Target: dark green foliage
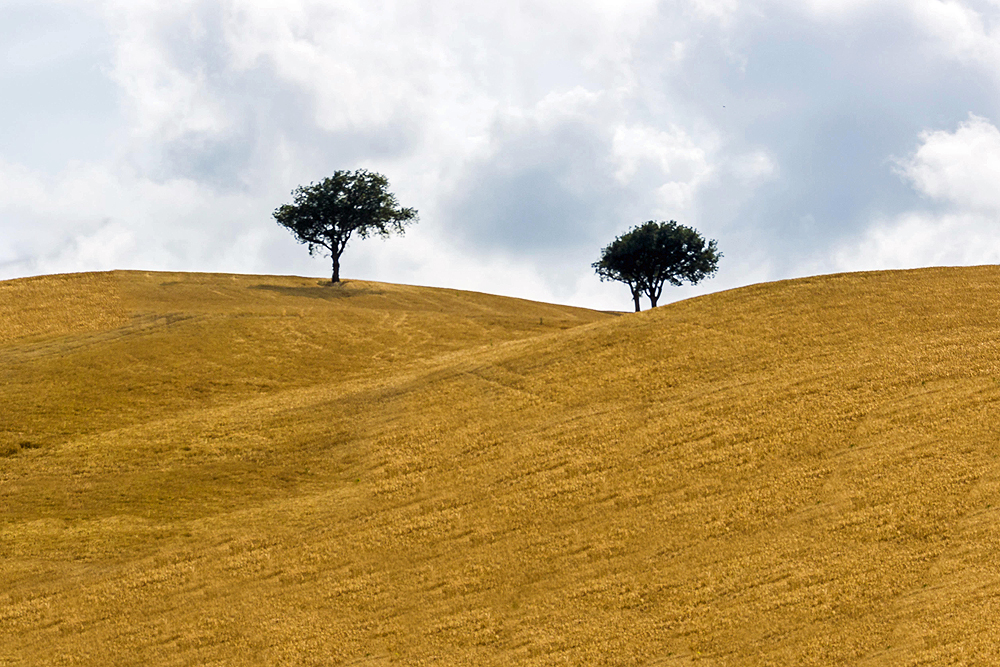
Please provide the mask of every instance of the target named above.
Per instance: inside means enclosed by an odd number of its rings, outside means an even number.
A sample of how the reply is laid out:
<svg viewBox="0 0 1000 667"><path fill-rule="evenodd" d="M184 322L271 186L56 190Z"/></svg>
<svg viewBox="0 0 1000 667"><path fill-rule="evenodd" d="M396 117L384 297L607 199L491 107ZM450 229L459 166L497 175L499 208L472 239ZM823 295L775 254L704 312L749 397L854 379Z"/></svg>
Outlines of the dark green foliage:
<svg viewBox="0 0 1000 667"><path fill-rule="evenodd" d="M356 232L362 239L374 234L387 238L391 232L404 233L404 226L417 220L416 209L399 207L395 195L388 191L388 182L385 176L362 169L355 171L340 171L318 183L298 187L293 192L293 203L280 206L273 215L277 222L291 231L299 242L307 244L311 255L319 252L330 255L333 263L332 283L340 282L340 258L349 240Z"/></svg>
<svg viewBox="0 0 1000 667"><path fill-rule="evenodd" d="M640 296L644 294L650 299L652 308L656 306L665 282L679 287L684 282L695 284L715 274L721 254L714 239L708 242L695 230L674 221L664 222L648 221L617 238L602 251L600 260L592 265L602 280L612 280L626 283L632 292L636 313L640 310Z"/></svg>

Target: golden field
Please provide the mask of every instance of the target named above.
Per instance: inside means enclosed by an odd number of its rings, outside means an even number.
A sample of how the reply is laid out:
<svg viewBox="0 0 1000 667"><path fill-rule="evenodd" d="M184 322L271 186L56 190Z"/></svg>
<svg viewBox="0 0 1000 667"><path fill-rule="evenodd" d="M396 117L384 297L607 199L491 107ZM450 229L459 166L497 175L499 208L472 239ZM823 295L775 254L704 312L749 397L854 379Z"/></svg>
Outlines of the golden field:
<svg viewBox="0 0 1000 667"><path fill-rule="evenodd" d="M1000 641L1000 266L835 275L751 286L624 316L461 291L350 281L334 287L308 278L136 272L64 275L0 282L0 665L886 665L995 665Z"/></svg>

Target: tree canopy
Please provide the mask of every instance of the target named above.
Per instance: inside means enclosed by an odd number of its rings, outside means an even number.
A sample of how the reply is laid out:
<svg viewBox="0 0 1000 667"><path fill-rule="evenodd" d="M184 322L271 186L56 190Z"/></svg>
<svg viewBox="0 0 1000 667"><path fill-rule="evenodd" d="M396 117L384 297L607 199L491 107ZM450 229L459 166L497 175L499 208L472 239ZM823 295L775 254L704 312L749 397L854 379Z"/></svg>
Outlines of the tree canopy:
<svg viewBox="0 0 1000 667"><path fill-rule="evenodd" d="M401 208L394 194L389 191L386 176L361 169L356 171L340 171L318 183L298 187L293 192L293 203L283 205L274 211L273 215L277 222L291 231L298 241L307 245L311 256L319 252L332 257L332 284L340 281L340 258L348 242L355 233L362 238L375 234L387 238L393 231L402 234L406 225L417 220L417 211L412 208Z"/></svg>
<svg viewBox="0 0 1000 667"><path fill-rule="evenodd" d="M715 274L721 254L715 240L707 241L695 230L674 221L666 222L649 221L619 236L602 251L601 258L592 265L602 280L611 280L626 283L631 290L636 312L640 311L640 297L644 294L649 298L652 307L656 307L665 282L680 287L685 281L694 284Z"/></svg>

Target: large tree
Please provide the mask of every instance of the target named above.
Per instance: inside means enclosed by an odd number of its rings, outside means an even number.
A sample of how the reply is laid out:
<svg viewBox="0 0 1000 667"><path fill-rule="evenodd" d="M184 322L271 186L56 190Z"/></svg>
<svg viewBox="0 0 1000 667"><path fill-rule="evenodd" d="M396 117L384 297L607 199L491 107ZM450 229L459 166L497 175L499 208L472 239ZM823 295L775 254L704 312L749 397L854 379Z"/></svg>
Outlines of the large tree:
<svg viewBox="0 0 1000 667"><path fill-rule="evenodd" d="M340 171L318 183L298 187L293 192L293 203L283 205L274 211L273 216L279 224L289 229L299 242L307 244L310 254L329 254L332 259L332 284L340 281L340 258L348 242L355 233L362 238L375 234L387 238L391 232L404 233L404 226L417 220L417 210L410 208L400 208L394 194L388 191L388 182L385 176L362 169L355 171Z"/></svg>
<svg viewBox="0 0 1000 667"><path fill-rule="evenodd" d="M649 298L652 307L656 307L665 282L679 287L684 282L695 284L715 274L719 260L722 256L715 240L707 241L695 230L673 221L665 222L648 221L617 238L602 251L601 258L592 265L602 280L612 280L626 283L631 290L636 312L640 311L640 296L644 294Z"/></svg>

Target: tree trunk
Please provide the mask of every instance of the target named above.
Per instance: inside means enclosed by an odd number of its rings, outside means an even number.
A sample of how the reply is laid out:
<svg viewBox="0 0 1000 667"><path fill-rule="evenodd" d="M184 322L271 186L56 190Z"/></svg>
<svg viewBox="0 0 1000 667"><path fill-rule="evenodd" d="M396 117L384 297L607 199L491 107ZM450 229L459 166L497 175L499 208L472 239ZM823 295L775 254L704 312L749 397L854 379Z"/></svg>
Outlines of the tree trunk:
<svg viewBox="0 0 1000 667"><path fill-rule="evenodd" d="M651 308L656 308L659 296L662 294L663 285L662 283L657 287L650 285L647 290L647 296L649 297L651 304Z"/></svg>
<svg viewBox="0 0 1000 667"><path fill-rule="evenodd" d="M334 284L340 282L340 266L339 257L335 253L333 256L333 261L332 276L331 283Z"/></svg>
<svg viewBox="0 0 1000 667"><path fill-rule="evenodd" d="M637 288L630 286L635 307L635 312L640 312L640 301L641 291Z"/></svg>

